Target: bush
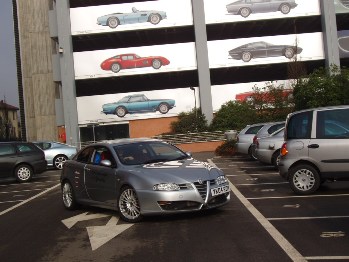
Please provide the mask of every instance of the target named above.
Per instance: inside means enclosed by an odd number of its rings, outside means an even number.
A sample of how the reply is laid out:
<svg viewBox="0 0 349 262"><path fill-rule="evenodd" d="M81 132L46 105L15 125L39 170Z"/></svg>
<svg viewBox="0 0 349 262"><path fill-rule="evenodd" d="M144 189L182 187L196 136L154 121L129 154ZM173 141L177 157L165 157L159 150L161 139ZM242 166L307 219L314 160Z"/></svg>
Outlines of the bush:
<svg viewBox="0 0 349 262"><path fill-rule="evenodd" d="M208 130L207 121L204 114L201 111L199 107L197 110L193 109L192 111L188 112L183 112L178 115L178 120L174 122L171 122L171 132L179 134L182 134L190 132L201 132L206 131Z"/></svg>
<svg viewBox="0 0 349 262"><path fill-rule="evenodd" d="M236 140L226 140L223 144L217 147L215 151L215 154L221 156L230 156L235 154L235 152Z"/></svg>

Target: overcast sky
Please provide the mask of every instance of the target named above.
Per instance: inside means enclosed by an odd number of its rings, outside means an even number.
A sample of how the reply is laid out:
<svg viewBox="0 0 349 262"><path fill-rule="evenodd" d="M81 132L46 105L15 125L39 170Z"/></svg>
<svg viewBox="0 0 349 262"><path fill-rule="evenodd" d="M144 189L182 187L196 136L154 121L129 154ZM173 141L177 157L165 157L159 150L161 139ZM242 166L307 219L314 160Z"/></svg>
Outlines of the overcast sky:
<svg viewBox="0 0 349 262"><path fill-rule="evenodd" d="M0 17L0 46L1 50L0 63L0 100L4 100L4 95L8 104L18 107L19 105L16 69L15 50L14 38L13 27L12 4L12 0L1 0Z"/></svg>

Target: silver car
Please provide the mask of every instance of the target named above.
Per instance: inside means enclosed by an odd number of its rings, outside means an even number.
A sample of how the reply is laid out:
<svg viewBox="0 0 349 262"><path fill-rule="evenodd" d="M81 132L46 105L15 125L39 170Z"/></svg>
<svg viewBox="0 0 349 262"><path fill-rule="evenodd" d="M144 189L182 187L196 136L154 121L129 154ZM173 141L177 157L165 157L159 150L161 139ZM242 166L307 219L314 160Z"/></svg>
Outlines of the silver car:
<svg viewBox="0 0 349 262"><path fill-rule="evenodd" d="M284 14L288 14L292 8L298 7L294 0L238 0L226 5L227 12L236 15L240 15L243 17L248 17L252 13L275 12L279 11Z"/></svg>
<svg viewBox="0 0 349 262"><path fill-rule="evenodd" d="M44 151L47 164L48 167L52 167L56 169L62 169L64 164L66 160L71 159L72 159L75 154L77 153L77 149L76 147L65 144L59 142L47 141L34 141L36 142L32 142L35 144Z"/></svg>
<svg viewBox="0 0 349 262"><path fill-rule="evenodd" d="M277 167L277 164L279 159L280 153L280 149L284 141L284 127L282 127L282 128L276 131L269 136L265 137L257 138L256 145L255 155L257 159L258 160L263 163L267 164L271 164Z"/></svg>
<svg viewBox="0 0 349 262"><path fill-rule="evenodd" d="M176 147L161 140L142 138L144 139L123 139L101 143L92 144L82 149L73 159L66 162L61 173L61 183L63 203L66 208L70 210L76 208L77 204L91 205L119 211L120 217L126 222L139 222L145 215L160 214L169 214L185 212L190 212L220 207L228 203L230 199L230 189L228 180L220 169L205 162L201 162L196 160Z"/></svg>
<svg viewBox="0 0 349 262"><path fill-rule="evenodd" d="M289 115L286 122L285 141L281 149L281 155L278 167L280 175L289 181L290 186L295 193L303 195L313 193L319 188L320 184L328 180L336 181L341 180L349 180L349 157L348 153L349 143L349 105L324 107L295 112Z"/></svg>

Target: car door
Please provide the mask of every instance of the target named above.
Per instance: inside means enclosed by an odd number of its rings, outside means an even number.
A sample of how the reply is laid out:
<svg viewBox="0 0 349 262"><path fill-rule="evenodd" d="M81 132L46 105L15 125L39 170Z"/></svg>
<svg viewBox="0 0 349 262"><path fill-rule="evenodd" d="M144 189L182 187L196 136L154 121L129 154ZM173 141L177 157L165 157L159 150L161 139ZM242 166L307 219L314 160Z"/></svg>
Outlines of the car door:
<svg viewBox="0 0 349 262"><path fill-rule="evenodd" d="M343 109L316 111L314 116L316 119L316 136L309 145L309 157L317 162L320 170L322 174L327 175L327 173L336 173L335 176L342 176L341 172L349 174L349 155L348 151L349 141L349 109Z"/></svg>
<svg viewBox="0 0 349 262"><path fill-rule="evenodd" d="M263 12L270 12L270 0L253 0L252 3L252 8L251 6L252 12L258 13Z"/></svg>
<svg viewBox="0 0 349 262"><path fill-rule="evenodd" d="M116 206L117 200L116 183L115 164L115 160L109 150L109 149L103 146L93 146L94 150L92 155L91 160L85 167L85 183L88 194L91 200L98 202L104 205L112 206ZM109 159L113 165L110 167L101 165L102 155L106 154L110 155Z"/></svg>
<svg viewBox="0 0 349 262"><path fill-rule="evenodd" d="M149 101L147 100L145 100L144 96L140 95L138 95L130 98L127 108L129 112L146 112L150 111L149 106Z"/></svg>
<svg viewBox="0 0 349 262"><path fill-rule="evenodd" d="M16 151L14 146L12 144L8 143L1 143L0 146L0 171L1 169L0 176L1 178L8 177L12 175L13 174L13 170L15 166L17 159Z"/></svg>
<svg viewBox="0 0 349 262"><path fill-rule="evenodd" d="M258 42L253 44L253 48L252 51L253 57L259 58L263 58L267 56L267 49L266 49L267 47L265 42Z"/></svg>

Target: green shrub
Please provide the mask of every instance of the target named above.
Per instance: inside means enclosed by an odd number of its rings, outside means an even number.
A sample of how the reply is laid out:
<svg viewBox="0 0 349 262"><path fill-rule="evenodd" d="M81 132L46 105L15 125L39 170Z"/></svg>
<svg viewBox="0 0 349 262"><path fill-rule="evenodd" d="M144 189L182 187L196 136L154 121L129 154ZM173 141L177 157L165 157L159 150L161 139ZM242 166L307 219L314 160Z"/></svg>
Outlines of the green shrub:
<svg viewBox="0 0 349 262"><path fill-rule="evenodd" d="M230 156L235 154L235 152L236 140L226 140L223 144L217 147L215 151L215 154L219 156Z"/></svg>

